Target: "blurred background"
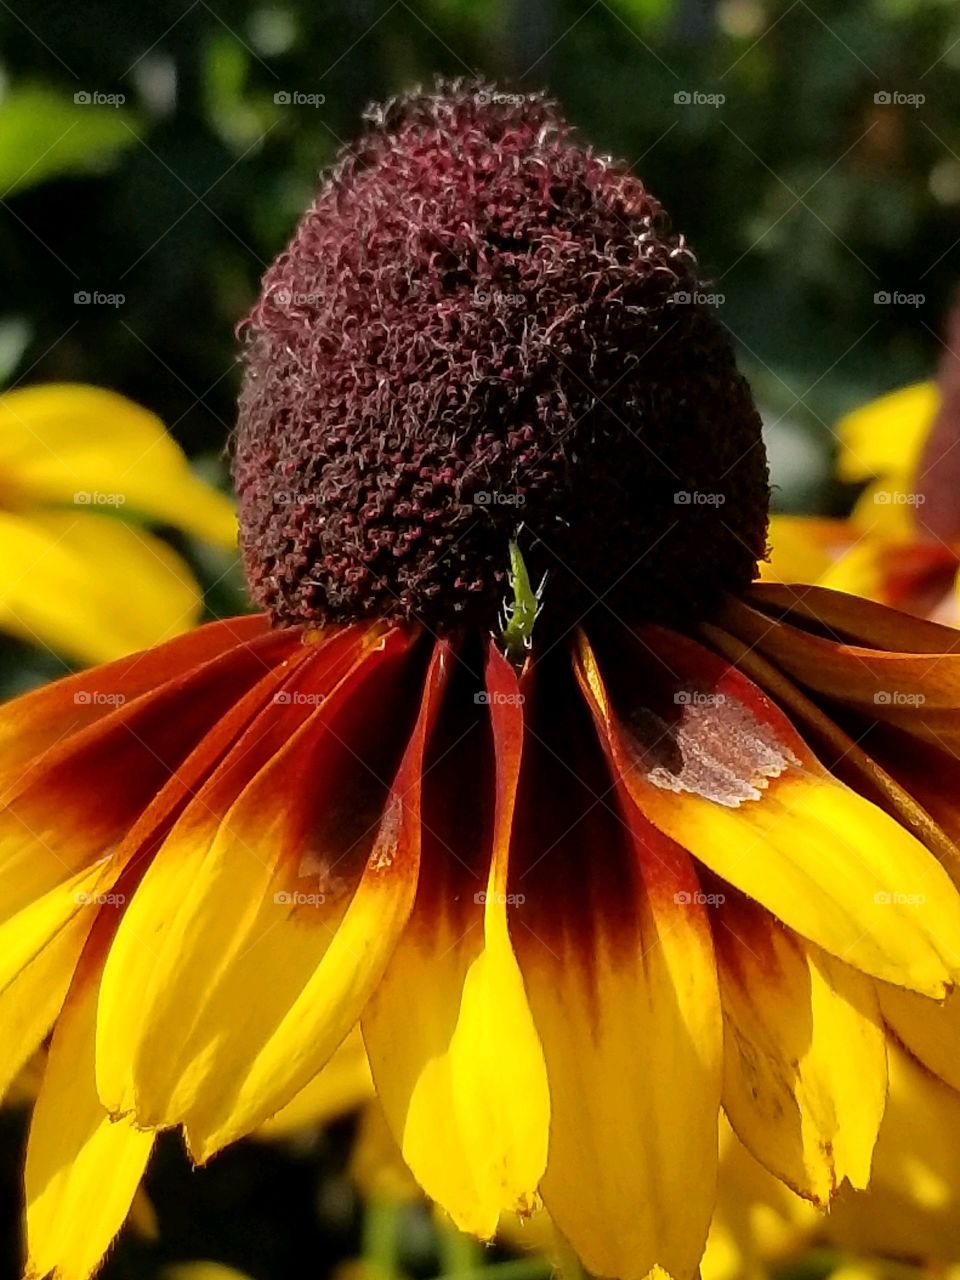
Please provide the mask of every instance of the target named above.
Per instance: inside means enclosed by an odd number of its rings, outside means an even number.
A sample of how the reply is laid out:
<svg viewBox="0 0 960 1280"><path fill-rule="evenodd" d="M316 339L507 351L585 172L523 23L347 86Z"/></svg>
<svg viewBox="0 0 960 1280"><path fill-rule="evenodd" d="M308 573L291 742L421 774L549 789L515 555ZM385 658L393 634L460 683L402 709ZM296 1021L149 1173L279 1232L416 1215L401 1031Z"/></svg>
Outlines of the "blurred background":
<svg viewBox="0 0 960 1280"><path fill-rule="evenodd" d="M4 388L63 379L118 389L158 413L204 474L223 483L222 452L233 422L238 375L234 329L254 299L263 269L289 238L323 167L355 133L365 104L441 75L488 75L520 89L548 88L596 146L624 158L660 198L695 248L764 410L780 509L843 514L854 496L830 479L836 417L847 407L933 371L960 263L960 6L948 0L385 0L85 0L2 0L0 71L0 375ZM297 1275L325 1276L357 1250L363 1214L344 1172L350 1121L292 1147L245 1144L193 1177L173 1143L161 1153L149 1186L161 1227L159 1244L129 1232L107 1268L108 1277L151 1276L170 1259L209 1256L239 1265L258 1280ZM0 1175L10 1223L16 1215L18 1118L10 1115ZM4 640L5 674L43 676L49 657ZM414 1215L404 1229L423 1236L419 1275L438 1274L429 1221ZM243 607L236 575L219 581L207 604L217 612ZM208 585L223 573L189 545L180 547ZM17 1240L8 1239L2 1274L16 1275Z"/></svg>

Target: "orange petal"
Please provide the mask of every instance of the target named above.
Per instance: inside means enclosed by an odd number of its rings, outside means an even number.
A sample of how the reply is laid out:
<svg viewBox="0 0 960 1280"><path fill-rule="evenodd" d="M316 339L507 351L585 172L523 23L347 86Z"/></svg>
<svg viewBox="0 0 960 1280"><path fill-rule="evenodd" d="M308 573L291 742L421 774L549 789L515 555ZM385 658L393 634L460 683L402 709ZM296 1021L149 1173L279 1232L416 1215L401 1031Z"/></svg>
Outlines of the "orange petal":
<svg viewBox="0 0 960 1280"><path fill-rule="evenodd" d="M159 646L46 685L10 701L0 709L0 779L68 736L112 713L118 704L114 699L119 694L126 703L239 645L250 643L266 633L269 625L263 615L239 617L213 622ZM110 695L112 699L91 696L93 688Z"/></svg>
<svg viewBox="0 0 960 1280"><path fill-rule="evenodd" d="M55 886L113 851L141 812L202 737L262 675L291 652L291 638L275 633L242 643L129 700L108 681L109 672L88 672L83 696L90 702L108 701L110 711L51 746L42 755L7 778L0 818L0 919L8 917ZM69 681L62 684L60 694L69 693Z"/></svg>

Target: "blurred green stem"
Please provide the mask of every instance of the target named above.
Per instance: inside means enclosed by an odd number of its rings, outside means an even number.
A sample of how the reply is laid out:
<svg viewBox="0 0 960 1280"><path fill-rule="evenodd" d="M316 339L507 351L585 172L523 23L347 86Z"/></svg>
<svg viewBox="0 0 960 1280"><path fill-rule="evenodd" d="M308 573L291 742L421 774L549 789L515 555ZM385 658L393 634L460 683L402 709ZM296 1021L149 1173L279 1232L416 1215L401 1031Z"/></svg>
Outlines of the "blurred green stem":
<svg viewBox="0 0 960 1280"><path fill-rule="evenodd" d="M464 1277L478 1274L487 1275L488 1271L482 1266L482 1247L474 1240L450 1227L440 1229L439 1233L438 1250L441 1268L440 1276L447 1280L460 1280Z"/></svg>
<svg viewBox="0 0 960 1280"><path fill-rule="evenodd" d="M476 1266L470 1269L453 1272L445 1270L442 1274L440 1280L448 1280L449 1277L456 1276L456 1280L546 1280L550 1277L556 1275L556 1271L549 1259L543 1256L536 1256L511 1260L486 1266ZM562 1276L567 1280L565 1271Z"/></svg>
<svg viewBox="0 0 960 1280"><path fill-rule="evenodd" d="M365 1261L382 1270L385 1275L396 1275L399 1271L398 1245L400 1216L402 1207L399 1203L386 1200L371 1199L365 1204L362 1238L362 1255Z"/></svg>

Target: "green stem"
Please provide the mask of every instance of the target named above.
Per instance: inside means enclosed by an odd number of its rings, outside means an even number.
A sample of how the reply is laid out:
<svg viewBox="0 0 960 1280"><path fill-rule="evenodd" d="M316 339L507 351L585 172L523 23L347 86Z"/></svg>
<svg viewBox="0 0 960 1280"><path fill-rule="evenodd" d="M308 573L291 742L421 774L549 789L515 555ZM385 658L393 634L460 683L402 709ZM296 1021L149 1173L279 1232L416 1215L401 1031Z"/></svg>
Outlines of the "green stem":
<svg viewBox="0 0 960 1280"><path fill-rule="evenodd" d="M364 1260L382 1271L386 1275L396 1275L399 1270L398 1246L400 1218L402 1207L399 1203L382 1199L371 1199L365 1203L362 1232L362 1255Z"/></svg>
<svg viewBox="0 0 960 1280"><path fill-rule="evenodd" d="M555 1269L549 1260L542 1256L527 1258L515 1259L456 1273L456 1280L545 1280L555 1274ZM443 1272L443 1280L453 1273Z"/></svg>
<svg viewBox="0 0 960 1280"><path fill-rule="evenodd" d="M452 1228L440 1228L438 1235L438 1250L441 1267L441 1276L446 1280L462 1280L463 1277L474 1274L488 1274L482 1263L482 1247L474 1240Z"/></svg>

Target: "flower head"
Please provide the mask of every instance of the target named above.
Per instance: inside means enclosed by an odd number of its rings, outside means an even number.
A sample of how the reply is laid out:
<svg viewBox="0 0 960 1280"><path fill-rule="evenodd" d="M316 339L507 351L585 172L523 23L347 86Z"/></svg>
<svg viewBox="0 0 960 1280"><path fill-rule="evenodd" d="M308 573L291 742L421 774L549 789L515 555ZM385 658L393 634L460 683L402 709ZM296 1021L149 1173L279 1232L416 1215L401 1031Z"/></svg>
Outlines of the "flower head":
<svg viewBox="0 0 960 1280"><path fill-rule="evenodd" d="M701 611L749 583L765 550L767 472L758 416L723 327L700 301L696 263L682 237L670 234L660 205L624 167L578 143L552 103L537 95L501 102L490 86L462 85L448 92L411 97L371 113L367 134L342 153L288 247L266 274L262 296L246 324L246 369L234 463L247 576L256 601L282 623L414 618L445 630L467 621L492 629L506 590L508 540L524 525L524 553L534 582L548 574L549 619L577 620L600 595L621 617L663 620Z"/></svg>
<svg viewBox="0 0 960 1280"><path fill-rule="evenodd" d="M667 299L695 278L690 257L639 183L577 145L539 97L493 108L459 86L388 108L325 185L291 246L271 270L251 323L235 468L250 589L268 614L232 620L22 698L0 713L0 1029L0 1080L54 1026L26 1164L30 1275L85 1280L120 1224L159 1129L177 1126L203 1161L295 1100L360 1021L379 1100L414 1178L462 1229L489 1239L502 1213L543 1206L594 1274L640 1280L657 1264L679 1280L695 1275L713 1208L720 1106L750 1153L787 1186L825 1207L845 1182L864 1188L886 1099L887 1029L955 1089L960 961L960 634L820 589L748 586L766 524L766 475L754 411L721 331L699 304ZM550 573L532 643L507 657L494 631L517 512L466 501L480 489L522 496L531 578ZM483 310L469 300L487 282L523 295L522 315ZM674 503L677 492L728 501Z"/></svg>

